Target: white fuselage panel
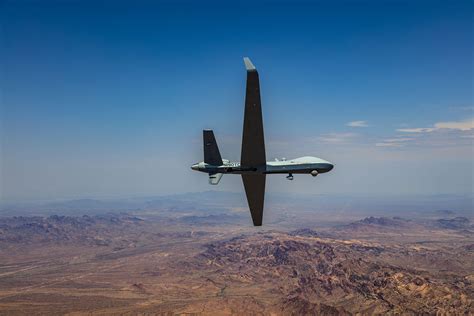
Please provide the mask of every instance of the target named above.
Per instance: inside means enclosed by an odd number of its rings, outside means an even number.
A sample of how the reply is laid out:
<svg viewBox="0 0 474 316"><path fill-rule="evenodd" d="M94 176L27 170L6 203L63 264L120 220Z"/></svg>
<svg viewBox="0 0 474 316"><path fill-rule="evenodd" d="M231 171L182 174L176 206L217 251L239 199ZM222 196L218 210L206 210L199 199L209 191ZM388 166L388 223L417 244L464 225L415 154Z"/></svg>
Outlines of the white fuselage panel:
<svg viewBox="0 0 474 316"><path fill-rule="evenodd" d="M266 174L277 173L311 173L311 171L315 170L319 173L324 173L330 171L334 165L327 161L316 157L306 156L294 159L277 161L267 161L265 167L261 166L257 168L249 168L241 167L240 162L231 162L227 160L223 160L224 164L220 166L215 166L207 164L203 162L194 165L192 168L199 171L211 173L233 173L237 174L250 173L262 173Z"/></svg>

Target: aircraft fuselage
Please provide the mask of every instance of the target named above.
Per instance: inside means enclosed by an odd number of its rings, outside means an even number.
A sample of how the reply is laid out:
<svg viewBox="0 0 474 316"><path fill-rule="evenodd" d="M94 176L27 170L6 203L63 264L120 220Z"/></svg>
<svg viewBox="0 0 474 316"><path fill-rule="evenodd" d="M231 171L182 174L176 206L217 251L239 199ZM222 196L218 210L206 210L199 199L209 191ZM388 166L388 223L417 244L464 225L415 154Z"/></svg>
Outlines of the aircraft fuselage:
<svg viewBox="0 0 474 316"><path fill-rule="evenodd" d="M311 174L315 176L320 173L326 173L333 169L333 164L325 160L315 157L307 156L289 160L267 161L265 166L258 166L251 168L241 166L240 162L231 162L228 160L223 159L223 164L218 166L209 164L204 162L195 163L191 168L194 170L209 173L236 174Z"/></svg>

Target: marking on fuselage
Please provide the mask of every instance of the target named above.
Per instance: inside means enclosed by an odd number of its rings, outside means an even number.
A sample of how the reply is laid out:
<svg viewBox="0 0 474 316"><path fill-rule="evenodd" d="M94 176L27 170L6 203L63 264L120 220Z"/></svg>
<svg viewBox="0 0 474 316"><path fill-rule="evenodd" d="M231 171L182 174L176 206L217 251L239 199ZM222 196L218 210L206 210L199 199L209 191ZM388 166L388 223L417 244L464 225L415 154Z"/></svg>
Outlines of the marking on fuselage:
<svg viewBox="0 0 474 316"><path fill-rule="evenodd" d="M240 163L229 163L224 166L232 167L236 167L240 166Z"/></svg>

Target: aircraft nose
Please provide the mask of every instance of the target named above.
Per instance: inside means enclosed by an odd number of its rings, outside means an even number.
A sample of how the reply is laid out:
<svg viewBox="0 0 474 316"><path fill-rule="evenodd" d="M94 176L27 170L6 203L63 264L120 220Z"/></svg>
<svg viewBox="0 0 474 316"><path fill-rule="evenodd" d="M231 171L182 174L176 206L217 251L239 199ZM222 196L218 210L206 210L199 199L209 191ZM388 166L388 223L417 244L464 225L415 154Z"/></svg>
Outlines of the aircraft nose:
<svg viewBox="0 0 474 316"><path fill-rule="evenodd" d="M324 172L328 172L332 170L334 167L334 165L332 163L328 162L327 161L324 165L323 170L324 168Z"/></svg>
<svg viewBox="0 0 474 316"><path fill-rule="evenodd" d="M192 171L193 170L197 170L195 171L199 170L199 168L198 164L195 164L191 166Z"/></svg>

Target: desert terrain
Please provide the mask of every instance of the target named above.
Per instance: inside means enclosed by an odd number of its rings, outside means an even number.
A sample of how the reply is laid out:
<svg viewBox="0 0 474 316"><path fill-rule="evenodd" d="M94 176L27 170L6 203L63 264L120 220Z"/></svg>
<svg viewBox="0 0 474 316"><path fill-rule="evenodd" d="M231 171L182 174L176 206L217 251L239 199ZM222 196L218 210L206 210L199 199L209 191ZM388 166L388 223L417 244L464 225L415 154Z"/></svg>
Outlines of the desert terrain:
<svg viewBox="0 0 474 316"><path fill-rule="evenodd" d="M392 216L369 216L342 221L340 213L328 218L310 216L306 211L299 213L298 220L275 207L274 215L266 226L255 228L249 225L250 221L238 207L223 212L203 213L200 209L184 212L187 206L178 209L161 204L141 209L91 215L57 215L5 216L0 219L0 314L5 315L91 315L313 315L434 314L473 315L474 283L474 224L468 215L445 210L433 212L430 216L415 218Z"/></svg>

